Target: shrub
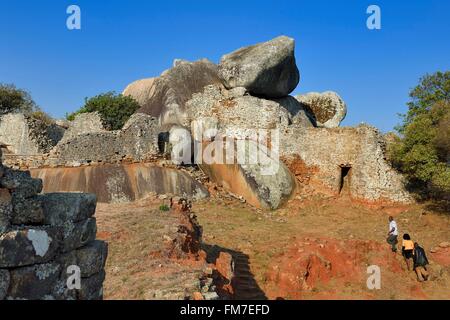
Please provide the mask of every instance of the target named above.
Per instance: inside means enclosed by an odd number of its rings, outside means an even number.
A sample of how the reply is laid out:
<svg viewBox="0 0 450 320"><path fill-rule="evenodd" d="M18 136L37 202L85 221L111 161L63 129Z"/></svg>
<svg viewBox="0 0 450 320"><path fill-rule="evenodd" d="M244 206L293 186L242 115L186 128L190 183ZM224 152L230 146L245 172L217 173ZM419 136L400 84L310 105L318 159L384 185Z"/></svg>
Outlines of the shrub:
<svg viewBox="0 0 450 320"><path fill-rule="evenodd" d="M54 124L54 121L48 114L41 110L37 109L29 114L30 117L34 119L39 120L47 126Z"/></svg>
<svg viewBox="0 0 450 320"><path fill-rule="evenodd" d="M77 111L66 116L67 120L74 121L75 116L82 113L94 112L98 112L102 119L104 125L107 130L117 130L122 128L125 123L140 106L131 96L124 96L121 94L116 94L113 92L108 92L85 100L85 105Z"/></svg>
<svg viewBox="0 0 450 320"><path fill-rule="evenodd" d="M164 204L162 205L160 205L159 210L162 211L169 211L170 209L168 205Z"/></svg>
<svg viewBox="0 0 450 320"><path fill-rule="evenodd" d="M38 109L35 103L31 97L29 93L24 90L16 88L13 84L0 84L0 115L2 115L13 112L21 112L25 114L28 114Z"/></svg>

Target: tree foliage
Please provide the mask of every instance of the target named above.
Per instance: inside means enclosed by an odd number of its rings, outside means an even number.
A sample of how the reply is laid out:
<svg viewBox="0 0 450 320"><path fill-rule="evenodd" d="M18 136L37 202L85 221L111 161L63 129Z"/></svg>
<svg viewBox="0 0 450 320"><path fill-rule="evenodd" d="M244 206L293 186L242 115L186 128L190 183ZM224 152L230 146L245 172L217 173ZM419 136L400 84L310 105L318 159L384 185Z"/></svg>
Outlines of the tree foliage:
<svg viewBox="0 0 450 320"><path fill-rule="evenodd" d="M140 106L132 97L119 94L118 95L113 92L108 92L85 100L85 105L77 111L66 116L67 120L73 121L76 115L83 113L94 112L98 112L102 119L104 126L109 130L117 130L122 128L125 123Z"/></svg>
<svg viewBox="0 0 450 320"><path fill-rule="evenodd" d="M16 88L13 84L0 84L0 115L2 115L13 112L20 112L25 114L29 114L39 109L31 97L29 93L24 90Z"/></svg>
<svg viewBox="0 0 450 320"><path fill-rule="evenodd" d="M412 90L410 94L411 100L408 104L408 112L403 117L403 122L397 129L401 136L389 148L389 156L394 166L406 175L411 185L418 187L426 196L445 195L450 195L450 71L446 71L424 76L420 81L419 85Z"/></svg>

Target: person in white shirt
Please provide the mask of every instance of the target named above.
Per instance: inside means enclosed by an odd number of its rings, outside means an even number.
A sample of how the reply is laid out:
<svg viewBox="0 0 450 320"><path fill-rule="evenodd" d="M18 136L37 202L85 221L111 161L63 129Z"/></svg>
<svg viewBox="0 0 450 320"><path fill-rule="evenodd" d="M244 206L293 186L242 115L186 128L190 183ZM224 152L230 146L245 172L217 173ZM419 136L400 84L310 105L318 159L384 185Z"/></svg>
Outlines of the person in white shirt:
<svg viewBox="0 0 450 320"><path fill-rule="evenodd" d="M389 218L389 229L387 241L391 246L392 250L392 252L397 252L398 236L398 228L396 223L393 217L391 215Z"/></svg>

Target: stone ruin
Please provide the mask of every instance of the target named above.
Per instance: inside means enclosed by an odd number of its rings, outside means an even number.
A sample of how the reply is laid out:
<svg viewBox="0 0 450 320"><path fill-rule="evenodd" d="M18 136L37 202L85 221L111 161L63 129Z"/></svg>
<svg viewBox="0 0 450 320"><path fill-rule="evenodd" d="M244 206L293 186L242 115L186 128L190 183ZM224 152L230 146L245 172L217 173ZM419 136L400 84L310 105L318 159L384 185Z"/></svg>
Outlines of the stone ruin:
<svg viewBox="0 0 450 320"><path fill-rule="evenodd" d="M49 300L83 300L102 299L105 274L104 270L108 248L105 242L96 240L96 221L93 216L96 208L96 196L92 194L72 193L60 193L40 194L42 187L42 180L31 178L29 172L13 170L5 167L0 162L0 300L44 299ZM79 289L74 278L73 288L70 276L74 275L73 266L79 267L80 285Z"/></svg>
<svg viewBox="0 0 450 320"><path fill-rule="evenodd" d="M5 147L4 152L11 154L26 156L30 156L49 152L63 137L65 130L63 127L55 123L48 124L43 120L19 113L11 113L0 116L0 140Z"/></svg>
<svg viewBox="0 0 450 320"><path fill-rule="evenodd" d="M296 193L305 198L316 193L335 196L345 192L353 199L365 202L409 202L413 199L405 189L402 177L391 168L385 158L385 140L376 128L364 125L357 127L339 128L347 113L347 106L339 95L330 91L319 93L314 92L295 97L289 96L299 82L300 77L294 55L294 39L282 36L268 42L246 47L223 56L216 70L219 80L211 75L213 64L203 59L194 63L184 62L177 64L169 71L162 74L163 82L147 79L130 84L124 92L138 99L143 106L141 111L159 118L161 123L166 123L167 110L177 110L177 117L171 117L173 126L186 129L195 141L207 144L212 140L198 135L195 126L214 131L225 136L231 132L234 139L247 139L247 131L276 129L279 133L279 155L282 161L277 172L270 176L263 176L259 165L213 165L200 164L201 168L212 181L243 197L252 205L272 209L278 208ZM190 83L204 78L192 69L202 64L208 65L210 82L201 89L179 86L178 91L170 90L180 83L174 79L178 77ZM153 92L164 92L164 97L155 109Z"/></svg>
<svg viewBox="0 0 450 320"><path fill-rule="evenodd" d="M15 147L21 145L29 145L25 125L24 133L19 138L6 118L0 119L0 141L14 151L5 156L5 162L9 167L31 169L32 175L44 179L44 191L87 191L102 195L100 201L131 201L140 198L143 192L169 193L190 198L201 198L210 195L203 183L207 179L241 197L253 206L276 210L292 197L305 198L317 193L335 196L345 194L358 201L367 202L409 202L413 199L405 189L402 177L391 168L385 157L385 140L377 129L366 125L355 127L338 127L347 114L347 106L339 95L330 91L322 93L313 92L295 97L289 95L300 81L300 74L295 61L295 41L289 37L281 36L270 41L243 48L223 56L218 65L204 59L194 62L176 59L172 68L163 72L159 77L139 80L128 85L122 94L133 96L141 106L120 131L105 131L97 114L84 114L63 125L64 134L58 141L50 140L48 131L44 131L45 141L54 141L51 148ZM278 170L270 175L263 175L260 164L200 164L196 166L179 165L167 158L175 144L186 131L190 139L206 147L215 137L205 137L196 132L196 126L227 136L232 133L231 137L237 141L244 140L250 145L255 142L246 135L251 130L277 130L279 134L278 154L272 156L273 142L267 142L267 157L270 165L277 165ZM161 185L156 189L147 185ZM88 181L101 181L94 185Z"/></svg>

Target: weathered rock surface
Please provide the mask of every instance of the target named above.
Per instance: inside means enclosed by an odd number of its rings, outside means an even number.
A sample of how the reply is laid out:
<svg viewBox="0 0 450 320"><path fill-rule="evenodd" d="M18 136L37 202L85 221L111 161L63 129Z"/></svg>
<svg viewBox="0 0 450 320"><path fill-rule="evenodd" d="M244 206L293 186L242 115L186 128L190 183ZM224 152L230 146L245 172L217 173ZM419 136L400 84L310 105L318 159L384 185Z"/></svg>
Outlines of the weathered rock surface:
<svg viewBox="0 0 450 320"><path fill-rule="evenodd" d="M139 80L129 85L123 92L124 95L129 95L136 99L142 106L138 111L158 118L161 125L176 124L180 124L184 110L185 102L191 98L193 94L202 91L204 86L220 82L217 72L217 66L208 60L205 59L194 62L188 62L178 63L172 68L166 71L158 78Z"/></svg>
<svg viewBox="0 0 450 320"><path fill-rule="evenodd" d="M93 241L93 242L75 251L77 264L80 268L81 272L81 276L84 278L92 276L100 272L104 269L106 261L107 256L108 248L107 244L103 241Z"/></svg>
<svg viewBox="0 0 450 320"><path fill-rule="evenodd" d="M48 263L44 264L41 264L15 269L11 271L11 284L8 291L8 299L27 299L31 300L46 299L52 299L52 293L55 285L56 285L62 271L60 265L53 263Z"/></svg>
<svg viewBox="0 0 450 320"><path fill-rule="evenodd" d="M340 124L344 119L347 113L347 108L345 103L337 93L331 91L327 91L322 93L313 92L296 96L296 99L303 105L306 110L310 110L314 116L318 126L328 128L332 128L339 127Z"/></svg>
<svg viewBox="0 0 450 320"><path fill-rule="evenodd" d="M95 218L90 218L83 221L74 223L75 222L67 222L63 227L63 233L62 246L61 250L64 252L68 252L82 247L95 240L97 231L96 222Z"/></svg>
<svg viewBox="0 0 450 320"><path fill-rule="evenodd" d="M252 164L257 160L252 161L251 157L256 157L257 155L251 152L249 163L247 164L241 164L241 168L248 183L254 190L257 195L263 207L270 209L275 209L281 206L283 202L287 200L292 193L295 187L295 182L291 174L285 165L277 158L267 155L263 163Z"/></svg>
<svg viewBox="0 0 450 320"><path fill-rule="evenodd" d="M10 224L10 220L12 213L11 195L8 189L4 188L0 188L0 234L4 233L9 228Z"/></svg>
<svg viewBox="0 0 450 320"><path fill-rule="evenodd" d="M104 281L106 276L105 271L101 270L100 272L91 276L87 278L83 278L81 282L81 288L79 292L79 300L99 300L103 299L103 289L102 285Z"/></svg>
<svg viewBox="0 0 450 320"><path fill-rule="evenodd" d="M77 115L73 121L68 122L68 128L65 132L63 137L59 143L63 143L72 139L79 135L88 133L92 133L105 132L106 130L104 127L100 114L96 112L91 113L82 113Z"/></svg>
<svg viewBox="0 0 450 320"><path fill-rule="evenodd" d="M5 298L9 287L10 281L10 274L8 270L4 269L0 269L0 300L4 299Z"/></svg>
<svg viewBox="0 0 450 320"><path fill-rule="evenodd" d="M6 268L20 266L24 266L33 264L46 262L53 258L59 248L59 244L61 237L61 235L57 229L53 228L28 228L30 229L16 230L5 233L0 236L0 268Z"/></svg>
<svg viewBox="0 0 450 320"><path fill-rule="evenodd" d="M313 124L308 115L302 107L294 98L290 97L274 100L268 100L251 96L245 94L245 90L227 90L222 87L213 85L205 87L203 93L195 94L191 100L186 103L187 115L184 125L191 125L191 131L194 139L205 145L202 157L201 166L211 179L217 183L222 184L233 193L243 196L246 201L258 207L273 209L277 208L292 194L295 184L289 172L282 162L278 161L275 145L277 134L289 128L312 128ZM249 160L233 162L223 158L213 162L205 160L204 155L213 154L207 149L221 148L222 142L218 137L221 135L233 139L240 145L243 141L246 148L250 145L245 143L246 139L251 140L252 149L261 151L255 154L247 149L240 158ZM265 134L264 138L257 145L258 134ZM234 145L227 144L226 148L234 148ZM270 150L265 150L267 145Z"/></svg>
<svg viewBox="0 0 450 320"><path fill-rule="evenodd" d="M27 116L21 113L12 113L0 116L0 141L8 146L9 151L13 154L18 155L26 155L30 156L45 153L47 152L52 148L62 139L65 129L54 123L47 123L46 121Z"/></svg>
<svg viewBox="0 0 450 320"><path fill-rule="evenodd" d="M149 164L129 164L115 165L109 164L94 166L71 168L51 168L35 169L31 170L33 176L38 177L44 181L44 192L84 192L96 194L98 202L127 202L136 200L142 198L151 192L158 194L170 194L192 198L203 198L209 195L208 191L200 183L196 181L186 173L175 169L159 167Z"/></svg>
<svg viewBox="0 0 450 320"><path fill-rule="evenodd" d="M159 78L149 78L145 79L141 79L133 82L127 86L123 92L123 95L132 97L138 102L140 106L145 106L152 98L155 93L155 81Z"/></svg>
<svg viewBox="0 0 450 320"><path fill-rule="evenodd" d="M41 198L38 196L33 196L33 197L26 199L15 197L12 200L13 208L13 213L11 219L11 223L15 225L30 224L32 225L41 224L44 222L44 215Z"/></svg>
<svg viewBox="0 0 450 320"><path fill-rule="evenodd" d="M41 196L43 205L44 224L56 226L62 226L68 222L79 222L90 218L94 215L97 201L95 194L81 193L47 193Z"/></svg>
<svg viewBox="0 0 450 320"><path fill-rule="evenodd" d="M260 149L256 154L248 153L249 159L248 163L240 164L201 164L202 169L207 173L211 180L218 184L223 186L232 193L241 195L247 202L256 207L261 207L267 209L275 209L281 206L291 195L295 188L295 181L291 174L285 165L275 157L266 153ZM264 160L258 164L253 157L261 156L261 153ZM249 140L247 146L257 144Z"/></svg>
<svg viewBox="0 0 450 320"><path fill-rule="evenodd" d="M280 36L270 41L239 49L236 51L223 56L219 65L219 74L227 88L245 87L251 93L255 95L277 98L286 96L294 90L298 83L300 78L299 72L295 61L294 50L295 44L294 40L285 36Z"/></svg>
<svg viewBox="0 0 450 320"><path fill-rule="evenodd" d="M17 171L6 169L3 177L0 181L0 186L4 188L10 189L13 197L28 198L34 196L42 191L42 180L31 178L30 171Z"/></svg>
<svg viewBox="0 0 450 320"><path fill-rule="evenodd" d="M289 127L297 127L302 128L313 127L313 123L308 114L301 104L294 98L289 96L279 99L269 100L248 95L242 90L237 91L227 90L220 86L213 85L205 87L202 93L194 94L192 99L186 103L187 110L186 117L183 124L187 127L191 126L191 130L195 140L202 140L197 133L198 129L204 131L214 129L225 136L228 131L231 136L243 137L247 134L259 130L272 130L274 129L283 130Z"/></svg>

